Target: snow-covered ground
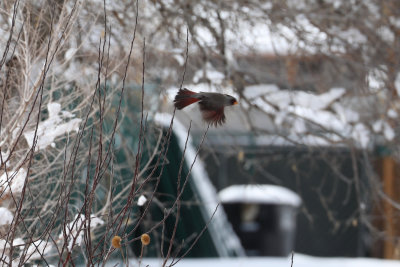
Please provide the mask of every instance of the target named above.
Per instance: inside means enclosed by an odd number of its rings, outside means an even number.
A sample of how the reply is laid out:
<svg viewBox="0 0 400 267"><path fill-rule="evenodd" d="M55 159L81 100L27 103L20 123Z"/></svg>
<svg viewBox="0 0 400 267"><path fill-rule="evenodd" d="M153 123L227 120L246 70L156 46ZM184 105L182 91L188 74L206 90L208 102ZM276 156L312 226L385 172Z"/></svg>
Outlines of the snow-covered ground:
<svg viewBox="0 0 400 267"><path fill-rule="evenodd" d="M214 258L192 259L187 258L180 261L174 266L181 267L203 267L205 266L212 267L216 266L221 267L264 267L268 266L273 267L350 267L400 267L400 261L392 260L386 260L371 258L341 258L343 257L332 258L316 257L299 254L295 254L293 260L293 266L291 261L291 257L256 257L224 258ZM155 267L162 266L163 261L160 259L150 259L144 258L140 266L144 266ZM122 264L115 261L111 261L106 264L106 266L125 266ZM129 263L132 266L138 266L138 259L131 259Z"/></svg>

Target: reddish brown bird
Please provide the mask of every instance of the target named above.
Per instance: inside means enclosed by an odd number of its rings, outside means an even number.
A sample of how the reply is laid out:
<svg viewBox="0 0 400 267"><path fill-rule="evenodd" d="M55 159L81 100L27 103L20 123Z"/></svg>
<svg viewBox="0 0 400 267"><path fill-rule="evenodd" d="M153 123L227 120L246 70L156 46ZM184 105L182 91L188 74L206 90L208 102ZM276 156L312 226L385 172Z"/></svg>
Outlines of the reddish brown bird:
<svg viewBox="0 0 400 267"><path fill-rule="evenodd" d="M200 107L200 110L202 114L203 120L215 126L222 125L225 121L224 107L238 104L237 100L233 97L229 95L225 94L204 92L196 93L185 88L180 90L175 97L174 102L175 107L180 110L193 103L198 102Z"/></svg>

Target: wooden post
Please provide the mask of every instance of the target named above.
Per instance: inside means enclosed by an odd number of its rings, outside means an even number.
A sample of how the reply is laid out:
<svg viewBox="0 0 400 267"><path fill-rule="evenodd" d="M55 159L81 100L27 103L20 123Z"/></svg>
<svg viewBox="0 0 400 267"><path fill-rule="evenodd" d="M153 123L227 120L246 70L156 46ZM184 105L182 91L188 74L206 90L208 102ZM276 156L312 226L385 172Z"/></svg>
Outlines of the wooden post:
<svg viewBox="0 0 400 267"><path fill-rule="evenodd" d="M384 242L384 249L383 254L384 258L390 259L394 257L394 240L395 235L394 220L394 209L391 203L384 199L383 205L384 211L384 232L387 237ZM389 155L383 158L382 170L383 186L384 193L391 199L394 199L395 195L395 162Z"/></svg>

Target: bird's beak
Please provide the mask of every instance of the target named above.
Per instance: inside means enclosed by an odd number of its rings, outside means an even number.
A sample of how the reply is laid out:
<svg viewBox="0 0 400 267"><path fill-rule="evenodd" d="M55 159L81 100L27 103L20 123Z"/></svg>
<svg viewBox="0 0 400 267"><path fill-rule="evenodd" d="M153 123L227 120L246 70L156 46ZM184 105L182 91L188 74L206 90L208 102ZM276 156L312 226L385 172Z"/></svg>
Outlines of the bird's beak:
<svg viewBox="0 0 400 267"><path fill-rule="evenodd" d="M234 101L233 104L233 105L237 105L238 103L238 101Z"/></svg>

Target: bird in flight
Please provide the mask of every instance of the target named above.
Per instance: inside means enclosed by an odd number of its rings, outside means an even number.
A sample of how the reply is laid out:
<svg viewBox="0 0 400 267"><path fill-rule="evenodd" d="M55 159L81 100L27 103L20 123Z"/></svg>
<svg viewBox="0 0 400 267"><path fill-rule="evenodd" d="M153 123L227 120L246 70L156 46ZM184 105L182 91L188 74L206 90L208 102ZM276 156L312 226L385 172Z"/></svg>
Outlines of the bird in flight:
<svg viewBox="0 0 400 267"><path fill-rule="evenodd" d="M205 92L201 92L197 93L184 88L179 90L174 100L174 106L179 110L198 101L203 120L208 123L215 126L222 125L225 121L224 107L238 104L236 98L226 94Z"/></svg>

